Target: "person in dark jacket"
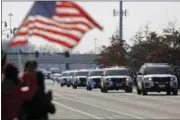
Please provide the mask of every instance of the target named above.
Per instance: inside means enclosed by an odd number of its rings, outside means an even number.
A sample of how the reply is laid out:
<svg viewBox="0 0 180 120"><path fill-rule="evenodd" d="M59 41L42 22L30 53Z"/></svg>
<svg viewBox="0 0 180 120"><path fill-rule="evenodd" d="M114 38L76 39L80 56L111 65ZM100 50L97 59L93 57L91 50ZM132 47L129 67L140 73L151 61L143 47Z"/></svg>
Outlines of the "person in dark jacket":
<svg viewBox="0 0 180 120"><path fill-rule="evenodd" d="M45 89L44 76L42 72L37 70L38 64L36 61L29 61L25 63L25 71L29 71L31 69L36 69L36 77L38 85L38 89L35 95L32 100L26 101L25 102L23 106L24 111L26 115L26 120L48 120L48 113L52 113L51 114L55 113L55 108L53 104L51 103L52 99L52 97L51 92L45 93Z"/></svg>
<svg viewBox="0 0 180 120"><path fill-rule="evenodd" d="M7 55L3 54L6 55L1 58L1 62L3 63L1 67L2 68L2 72L1 75L3 76L1 82L1 103L1 111L2 109L1 116L2 116L1 119L4 120L12 120L21 118L21 116L20 112L23 105L24 100L30 100L34 95L36 91L36 85L37 85L35 80L31 81L29 85L29 90L23 91L22 90L22 83L18 75L19 72L17 67L9 61L6 61L6 56Z"/></svg>

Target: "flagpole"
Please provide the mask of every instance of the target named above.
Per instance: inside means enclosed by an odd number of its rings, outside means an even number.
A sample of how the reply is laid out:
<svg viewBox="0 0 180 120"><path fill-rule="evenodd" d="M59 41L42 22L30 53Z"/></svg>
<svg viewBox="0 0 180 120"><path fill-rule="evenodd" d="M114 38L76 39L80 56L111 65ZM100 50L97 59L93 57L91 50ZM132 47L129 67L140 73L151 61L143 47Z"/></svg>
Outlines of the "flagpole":
<svg viewBox="0 0 180 120"><path fill-rule="evenodd" d="M22 21L19 27L20 28L21 28L24 22L27 18L29 14L29 13L32 9L35 3L36 2L34 2L31 7L27 13L25 17ZM15 34L10 40L9 42L10 44L15 37ZM9 43L7 47L4 51L6 51L7 52L9 47ZM16 33L20 32L19 31L19 30L18 28Z"/></svg>
<svg viewBox="0 0 180 120"><path fill-rule="evenodd" d="M17 50L18 56L19 68L21 72L23 72L23 68L22 63L21 56L19 52L19 49Z"/></svg>

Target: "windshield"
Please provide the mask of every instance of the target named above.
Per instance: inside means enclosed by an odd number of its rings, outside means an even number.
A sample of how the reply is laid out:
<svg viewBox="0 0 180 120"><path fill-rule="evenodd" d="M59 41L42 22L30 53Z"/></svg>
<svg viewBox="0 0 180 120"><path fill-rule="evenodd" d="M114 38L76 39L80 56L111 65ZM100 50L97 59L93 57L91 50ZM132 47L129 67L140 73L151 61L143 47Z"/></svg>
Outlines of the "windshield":
<svg viewBox="0 0 180 120"><path fill-rule="evenodd" d="M64 73L63 72L62 77L68 76L68 73Z"/></svg>
<svg viewBox="0 0 180 120"><path fill-rule="evenodd" d="M126 69L122 69L124 70L107 70L105 74L105 76L110 76L123 75L129 75L129 71Z"/></svg>
<svg viewBox="0 0 180 120"><path fill-rule="evenodd" d="M73 76L75 73L76 72L73 72L69 73L69 76Z"/></svg>
<svg viewBox="0 0 180 120"><path fill-rule="evenodd" d="M172 72L170 67L147 67L146 69L145 67L144 73L145 75L150 74L171 74Z"/></svg>
<svg viewBox="0 0 180 120"><path fill-rule="evenodd" d="M87 76L88 74L88 72L78 72L77 71L76 76Z"/></svg>
<svg viewBox="0 0 180 120"><path fill-rule="evenodd" d="M51 69L51 73L53 74L58 73L61 71L58 69Z"/></svg>
<svg viewBox="0 0 180 120"><path fill-rule="evenodd" d="M101 76L103 72L104 71L91 71L89 76Z"/></svg>

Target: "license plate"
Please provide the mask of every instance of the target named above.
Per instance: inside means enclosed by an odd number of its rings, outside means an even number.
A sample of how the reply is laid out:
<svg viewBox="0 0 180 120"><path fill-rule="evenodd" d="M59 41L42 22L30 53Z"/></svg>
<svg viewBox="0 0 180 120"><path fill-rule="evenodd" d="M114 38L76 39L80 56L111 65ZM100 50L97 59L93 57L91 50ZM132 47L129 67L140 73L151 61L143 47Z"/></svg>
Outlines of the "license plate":
<svg viewBox="0 0 180 120"><path fill-rule="evenodd" d="M118 86L122 86L122 84L115 84Z"/></svg>
<svg viewBox="0 0 180 120"><path fill-rule="evenodd" d="M165 87L165 85L159 85L160 89L161 88Z"/></svg>

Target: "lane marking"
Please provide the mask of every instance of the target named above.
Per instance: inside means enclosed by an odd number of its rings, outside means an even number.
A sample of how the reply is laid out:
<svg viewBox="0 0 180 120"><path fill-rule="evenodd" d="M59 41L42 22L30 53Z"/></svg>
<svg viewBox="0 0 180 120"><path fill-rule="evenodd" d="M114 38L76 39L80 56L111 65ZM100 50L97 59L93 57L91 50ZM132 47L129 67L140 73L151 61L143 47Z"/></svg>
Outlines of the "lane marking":
<svg viewBox="0 0 180 120"><path fill-rule="evenodd" d="M70 99L72 98L66 97L57 93L60 97L62 97L66 99L68 99L72 101L84 104L94 107L104 110L112 112L119 114L120 114L131 117L131 118L140 119L146 119L138 116L137 116L127 113L119 111L111 110L113 109L103 108L99 106L90 104L91 103L84 102L80 100Z"/></svg>
<svg viewBox="0 0 180 120"><path fill-rule="evenodd" d="M102 118L93 114L86 112L82 111L78 109L73 108L63 104L56 101L53 101L53 103L59 106L63 107L72 111L77 112L84 115L88 116L95 119L105 119L103 118Z"/></svg>

